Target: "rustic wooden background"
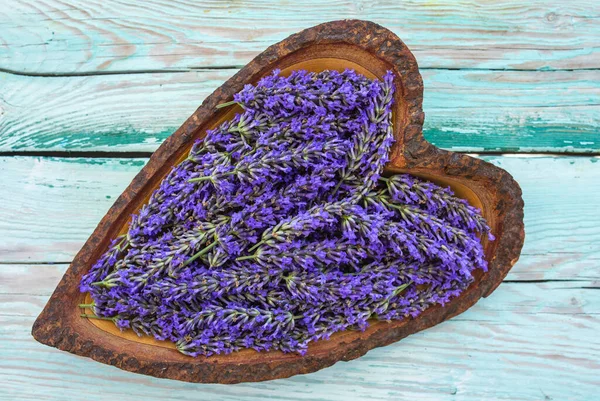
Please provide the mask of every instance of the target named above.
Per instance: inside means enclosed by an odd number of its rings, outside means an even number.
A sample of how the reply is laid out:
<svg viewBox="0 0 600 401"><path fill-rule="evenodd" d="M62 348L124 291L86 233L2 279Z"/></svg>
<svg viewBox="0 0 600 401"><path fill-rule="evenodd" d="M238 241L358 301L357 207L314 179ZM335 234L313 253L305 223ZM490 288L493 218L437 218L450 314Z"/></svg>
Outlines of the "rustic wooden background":
<svg viewBox="0 0 600 401"><path fill-rule="evenodd" d="M0 400L209 400L583 400L598 400L600 387L600 187L600 3L592 0L418 2L386 1L187 1L157 0L136 2L97 0L0 0L0 319ZM511 172L524 189L526 241L520 261L495 293L459 317L390 346L370 351L365 357L308 375L264 383L227 386L190 384L135 375L37 344L30 335L30 327L73 257L102 216L160 143L186 119L208 94L264 48L294 32L318 23L341 18L371 19L395 31L417 56L425 84L425 137L440 147L475 154Z"/></svg>

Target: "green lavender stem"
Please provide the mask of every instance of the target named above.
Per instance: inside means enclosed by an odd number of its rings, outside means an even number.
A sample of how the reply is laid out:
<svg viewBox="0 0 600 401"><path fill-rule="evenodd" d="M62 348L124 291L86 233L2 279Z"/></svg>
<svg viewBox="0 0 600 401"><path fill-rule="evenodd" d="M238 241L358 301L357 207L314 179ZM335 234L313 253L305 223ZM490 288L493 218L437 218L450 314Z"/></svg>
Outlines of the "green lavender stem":
<svg viewBox="0 0 600 401"><path fill-rule="evenodd" d="M215 107L218 109L224 108L235 104L241 105L239 103L234 100L231 101L219 104Z"/></svg>
<svg viewBox="0 0 600 401"><path fill-rule="evenodd" d="M265 241L263 240L259 242L255 244L255 245L248 249L248 252L252 252L265 243ZM239 259L240 258L236 259L239 260Z"/></svg>
<svg viewBox="0 0 600 401"><path fill-rule="evenodd" d="M104 320L113 321L113 323L116 319L116 317L104 317L87 314L83 314L83 313L79 316L82 317L92 319Z"/></svg>
<svg viewBox="0 0 600 401"><path fill-rule="evenodd" d="M216 240L197 253L195 254L183 264L183 267L185 267L200 257L207 253L218 244Z"/></svg>

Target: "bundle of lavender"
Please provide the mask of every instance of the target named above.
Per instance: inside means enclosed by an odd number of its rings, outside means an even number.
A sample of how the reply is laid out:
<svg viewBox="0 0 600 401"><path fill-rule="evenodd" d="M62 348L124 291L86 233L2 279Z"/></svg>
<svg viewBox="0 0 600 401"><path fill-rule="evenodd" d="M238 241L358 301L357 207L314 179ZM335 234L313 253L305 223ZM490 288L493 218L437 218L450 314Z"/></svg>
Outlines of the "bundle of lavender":
<svg viewBox="0 0 600 401"><path fill-rule="evenodd" d="M82 316L113 321L120 328L175 342L179 351L192 356L227 353L244 348L305 353L309 342L327 338L334 332L349 329L364 330L372 319L388 321L415 317L432 305L443 304L460 294L472 281L474 269L487 269L479 234L492 234L479 212L447 189L405 174L385 178L381 176L393 140L391 112L393 97L392 73L388 73L383 81L367 79L351 70L314 73L295 71L288 77L280 76L278 71L236 94L233 102L244 110L195 143L186 160L174 167L132 221L126 234L116 239L81 282L81 292L89 292L94 303L80 306L92 308L95 315Z"/></svg>

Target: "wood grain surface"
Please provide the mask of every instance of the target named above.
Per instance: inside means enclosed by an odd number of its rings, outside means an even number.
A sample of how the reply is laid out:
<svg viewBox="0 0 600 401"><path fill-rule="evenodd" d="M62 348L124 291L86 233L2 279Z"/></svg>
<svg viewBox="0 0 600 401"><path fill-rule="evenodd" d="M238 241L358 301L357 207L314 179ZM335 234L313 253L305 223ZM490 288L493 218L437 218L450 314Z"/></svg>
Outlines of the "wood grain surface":
<svg viewBox="0 0 600 401"><path fill-rule="evenodd" d="M144 2L60 0L4 0L0 2L0 274L0 400L266 400L569 400L596 401L600 384L600 308L600 219L596 208L600 201L600 111L598 83L600 79L600 3L592 1L404 1L229 1L153 0ZM370 351L365 357L309 375L263 383L228 386L181 383L135 375L42 346L30 337L31 326L72 258L115 199L146 161L143 157L155 149L216 87L269 45L298 30L329 20L356 17L373 20L391 29L405 41L417 57L425 83L425 138L444 148L481 153L521 153L482 157L508 170L522 186L525 203L526 240L521 259L495 293L459 317L387 347ZM530 157L529 152L587 153L583 156Z"/></svg>
<svg viewBox="0 0 600 401"><path fill-rule="evenodd" d="M151 152L185 120L211 92L238 70L207 70L181 73L100 75L77 77L29 77L0 73L0 152L49 151L94 151ZM424 130L425 138L439 147L457 151L486 152L575 152L590 153L600 151L600 71L506 71L426 70L422 72L425 89L423 108L426 116Z"/></svg>
<svg viewBox="0 0 600 401"><path fill-rule="evenodd" d="M600 327L599 269L600 251L597 226L600 222L593 206L600 201L600 190L589 190L600 180L599 157L570 157L484 156L486 160L506 169L520 182L524 192L527 241L520 261L495 293L459 317L385 348L370 351L365 357L309 375L271 382L230 386L206 385L201 386L134 375L42 346L29 337L30 327L65 270L68 262L114 199L143 165L146 159L5 157L0 159L0 176L10 177L1 196L0 237L7 241L0 250L3 260L0 270L0 399L77 399L85 389L88 399L111 399L119 394L152 399L196 399L200 390L205 399L309 399L313 400L396 399L450 400L511 399L517 400L562 399L585 399L597 386L597 377L600 372L600 345L597 334ZM18 214L24 217L17 220L10 218ZM533 371L537 372L534 378L527 376Z"/></svg>
<svg viewBox="0 0 600 401"><path fill-rule="evenodd" d="M135 159L2 157L0 161L0 175L5 178L6 191L0 191L0 236L3 240L0 247L3 262L22 263L69 262L118 196L144 164L146 159ZM525 206L526 241L522 255L542 256L544 261L552 260L555 264L568 263L573 258L597 258L600 254L600 214L595 212L600 201L600 159L596 157L517 157L487 156L483 158L510 172L522 187ZM546 266L532 264L529 279L557 278L555 272ZM577 271L587 278L594 274L595 266L589 266L589 270ZM519 261L519 265L528 263ZM19 219L10 218L18 215Z"/></svg>
<svg viewBox="0 0 600 401"><path fill-rule="evenodd" d="M337 400L474 400L593 400L597 390L597 379L600 368L600 340L597 334L600 329L600 291L588 289L599 284L584 281L538 283L516 282L504 283L491 295L460 316L386 347L369 351L366 356L350 362L340 362L330 368L308 375L260 383L232 385L200 385L153 378L121 371L115 368L46 347L34 341L29 334L34 319L48 296L30 295L29 286L2 288L0 298L0 399L5 400L104 400L127 399L162 400ZM52 270L31 282L41 291L49 294L57 283L48 277L56 274L56 266L16 266L23 270Z"/></svg>
<svg viewBox="0 0 600 401"><path fill-rule="evenodd" d="M477 152L596 152L600 150L600 109L599 98L600 66L599 27L600 3L583 0L566 2L558 1L499 2L473 1L446 4L434 2L348 1L290 3L262 1L147 1L143 6L116 1L5 0L0 8L0 86L0 152L51 151L101 151L150 152L185 120L205 97L264 48L294 32L323 21L359 17L381 23L399 35L415 53L425 79L426 138L441 148Z"/></svg>
<svg viewBox="0 0 600 401"><path fill-rule="evenodd" d="M266 47L298 31L325 21L356 18L371 20L390 29L400 36L414 52L421 68L540 69L567 69L596 68L600 60L597 19L600 12L600 3L587 0L562 1L558 0L501 1L471 0L457 2L341 0L326 1L308 0L300 2L239 0L231 1L154 0L135 3L112 0L4 0L0 15L0 43L6 47L0 54L0 64L4 69L23 74L74 74L141 71L182 70L205 67L242 66Z"/></svg>

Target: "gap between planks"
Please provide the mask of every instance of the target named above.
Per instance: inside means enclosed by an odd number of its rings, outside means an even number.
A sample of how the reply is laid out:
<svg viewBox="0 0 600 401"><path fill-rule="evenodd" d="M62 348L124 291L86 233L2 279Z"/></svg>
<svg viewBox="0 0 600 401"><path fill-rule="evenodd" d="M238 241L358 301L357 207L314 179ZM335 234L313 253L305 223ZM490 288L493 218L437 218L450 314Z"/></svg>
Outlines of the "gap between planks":
<svg viewBox="0 0 600 401"><path fill-rule="evenodd" d="M79 150L55 151L51 150L47 151L28 150L20 151L17 150L13 151L0 151L0 157L32 157L77 158L100 158L129 159L150 158L154 152L150 151L140 151L136 152L132 151L127 152L111 151L77 151ZM521 153L513 152L500 152L488 151L480 153L476 153L469 151L456 151L455 149L454 153L468 154L473 157L490 156L511 157L527 158L544 157L575 157L600 158L600 150L591 150L588 152L567 152L569 153L548 150L548 151L525 152Z"/></svg>
<svg viewBox="0 0 600 401"><path fill-rule="evenodd" d="M173 73L185 73L195 71L204 71L227 70L235 71L245 67L242 65L230 65L216 66L202 66L173 69L153 69L131 70L92 71L74 72L27 72L4 68L0 68L0 72L17 76L53 78L77 77L116 75L131 75L150 74ZM586 71L600 71L600 67L596 68L585 67L581 68L534 68L530 69L522 68L487 68L467 67L463 68L459 67L455 68L447 67L420 67L419 70L446 71L484 71L507 72L563 72Z"/></svg>

